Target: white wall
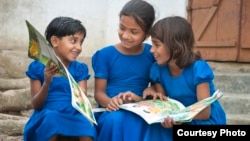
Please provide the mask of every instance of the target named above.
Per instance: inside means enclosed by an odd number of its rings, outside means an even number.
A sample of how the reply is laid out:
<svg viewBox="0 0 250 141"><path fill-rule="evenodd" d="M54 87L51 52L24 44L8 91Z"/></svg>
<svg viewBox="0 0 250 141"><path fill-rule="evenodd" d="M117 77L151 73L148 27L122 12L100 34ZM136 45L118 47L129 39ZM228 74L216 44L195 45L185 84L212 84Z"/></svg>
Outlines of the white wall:
<svg viewBox="0 0 250 141"><path fill-rule="evenodd" d="M119 41L117 36L118 22L119 22L118 15L122 7L128 0L60 0L0 0L0 50L18 50L26 52L28 45L28 32L25 24L25 20L27 20L33 24L42 35L47 25L54 17L59 16L70 16L78 19L82 21L85 26L87 30L87 37L83 45L83 51L81 55L87 57L91 57L94 52L98 49L109 44L113 44ZM186 17L186 10L187 0L146 0L154 6L157 13L156 17L156 21L157 20L166 16L175 15Z"/></svg>
<svg viewBox="0 0 250 141"><path fill-rule="evenodd" d="M187 0L145 0L150 3L151 3L154 7L156 11L156 21L164 17L169 16L176 15L184 17L186 17L186 10ZM109 0L109 8L107 16L107 24L106 28L105 35L106 38L104 44L111 44L117 42L119 42L119 39L117 33L118 26L119 22L119 18L118 15L122 7L128 0ZM150 40L147 40L147 42L150 42Z"/></svg>

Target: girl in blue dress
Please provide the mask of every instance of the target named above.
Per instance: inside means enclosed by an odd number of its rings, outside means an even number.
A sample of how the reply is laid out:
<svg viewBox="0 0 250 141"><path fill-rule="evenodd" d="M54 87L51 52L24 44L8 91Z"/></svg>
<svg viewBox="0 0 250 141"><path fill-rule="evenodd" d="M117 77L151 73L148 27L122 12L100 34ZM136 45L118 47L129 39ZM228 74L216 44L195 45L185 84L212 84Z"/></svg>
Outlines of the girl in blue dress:
<svg viewBox="0 0 250 141"><path fill-rule="evenodd" d="M24 141L53 141L60 140L62 135L77 138L81 141L91 141L95 140L96 132L95 127L80 113L71 106L71 94L69 82L65 77L61 76L57 73L57 66L51 64L50 60L46 66L36 60L29 65L26 75L30 78L31 100L34 110L30 118L24 128ZM57 17L51 21L46 30L46 39L53 48L56 54L67 68L80 87L86 92L87 88L87 81L90 77L87 64L76 61L76 59L82 50L82 44L86 36L86 30L79 20L73 19L69 17Z"/></svg>
<svg viewBox="0 0 250 141"><path fill-rule="evenodd" d="M152 44L151 52L157 62L152 65L150 73L150 79L159 86L160 83L163 89L164 90L159 93L165 95L156 95L159 97L163 97L167 96L173 99L180 101L185 107L195 103L200 100L210 97L215 91L215 87L213 81L214 75L212 70L206 61L202 59L199 53L193 53L194 43L194 35L190 24L182 17L175 16L173 17L168 17L158 21L152 28L151 33ZM197 125L226 125L226 116L224 110L217 100L201 112L189 123L184 124ZM153 124L148 129L145 136L145 141L159 140L164 141L171 141L173 136L172 133L172 126L176 124L180 124L182 123L177 123L167 116L163 123ZM145 93L145 97L149 95L155 95L151 93Z"/></svg>
<svg viewBox="0 0 250 141"><path fill-rule="evenodd" d="M148 87L150 81L149 76L150 68L155 60L150 52L151 45L142 42L149 36L149 31L155 19L155 12L153 6L146 2L141 0L132 0L125 4L125 5L120 12L119 16L120 20L118 34L121 42L113 45L107 46L97 51L92 58L92 66L94 71L95 83L95 98L100 107L105 107L108 111L101 113L97 113L101 115L96 115L98 126L98 141L141 141L143 138L148 125L142 118L130 112L119 110L119 105L125 103L137 101L142 99L143 90Z"/></svg>

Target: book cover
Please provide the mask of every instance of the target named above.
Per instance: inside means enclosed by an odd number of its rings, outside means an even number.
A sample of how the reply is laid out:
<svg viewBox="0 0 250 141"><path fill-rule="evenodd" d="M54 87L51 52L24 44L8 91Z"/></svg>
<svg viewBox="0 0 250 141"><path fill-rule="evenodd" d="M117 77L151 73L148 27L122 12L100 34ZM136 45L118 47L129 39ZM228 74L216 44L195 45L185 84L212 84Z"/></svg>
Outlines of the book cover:
<svg viewBox="0 0 250 141"><path fill-rule="evenodd" d="M26 24L28 29L29 35L29 40L28 57L35 59L46 65L49 60L52 60L52 63L56 64L58 66L59 70L59 74L65 77L65 78L69 80L69 82L71 90L72 100L72 106L77 110L84 116L92 123L97 124L97 123L92 110L92 106L89 100L78 84L71 75L67 69L61 61L55 54L53 49L44 37L26 20Z"/></svg>
<svg viewBox="0 0 250 141"><path fill-rule="evenodd" d="M176 100L169 98L167 98L169 99L164 101L158 100L146 100L134 103L123 104L119 106L121 109L129 111L139 115L140 116L149 124L160 122L163 122L166 117L168 116L172 118L177 122L191 122L194 117L200 112L208 106L217 100L222 97L223 93L219 90L217 90L212 96L197 102L187 107L186 108L183 104Z"/></svg>

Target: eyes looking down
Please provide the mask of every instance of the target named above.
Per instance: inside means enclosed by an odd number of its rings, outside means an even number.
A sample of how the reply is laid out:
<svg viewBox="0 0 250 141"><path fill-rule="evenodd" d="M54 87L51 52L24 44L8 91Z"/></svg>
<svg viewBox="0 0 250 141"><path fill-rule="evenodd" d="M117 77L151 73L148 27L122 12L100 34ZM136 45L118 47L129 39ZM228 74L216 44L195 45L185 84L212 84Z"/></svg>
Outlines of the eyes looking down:
<svg viewBox="0 0 250 141"><path fill-rule="evenodd" d="M125 15L121 16L119 25L118 34L120 38L126 40L130 40L136 38L140 38L144 39L146 35L146 34L135 20L132 16L123 16Z"/></svg>

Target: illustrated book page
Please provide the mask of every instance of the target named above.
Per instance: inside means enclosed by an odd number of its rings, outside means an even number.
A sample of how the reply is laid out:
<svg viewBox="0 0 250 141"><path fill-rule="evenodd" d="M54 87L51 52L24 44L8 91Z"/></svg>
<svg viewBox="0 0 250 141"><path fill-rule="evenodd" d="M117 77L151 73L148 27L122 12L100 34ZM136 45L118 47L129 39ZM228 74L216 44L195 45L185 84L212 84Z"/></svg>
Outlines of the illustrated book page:
<svg viewBox="0 0 250 141"><path fill-rule="evenodd" d="M167 98L169 99L164 101L158 100L146 100L134 103L123 104L119 107L124 110L130 111L140 116L149 124L160 122L163 122L166 117L168 116L172 118L177 122L189 122L200 112L205 108L220 98L224 94L219 90L217 90L212 96L202 100L187 107L186 107L178 101L170 98Z"/></svg>

